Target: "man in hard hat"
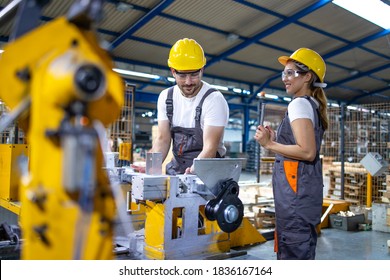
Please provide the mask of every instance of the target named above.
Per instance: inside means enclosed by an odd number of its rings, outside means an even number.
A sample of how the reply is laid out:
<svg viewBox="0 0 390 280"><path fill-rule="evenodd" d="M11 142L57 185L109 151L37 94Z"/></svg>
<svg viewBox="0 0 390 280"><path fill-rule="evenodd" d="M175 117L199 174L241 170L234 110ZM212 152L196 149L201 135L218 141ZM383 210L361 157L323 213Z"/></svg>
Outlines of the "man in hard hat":
<svg viewBox="0 0 390 280"><path fill-rule="evenodd" d="M221 93L202 80L203 73L206 60L202 47L193 39L184 38L177 41L170 50L168 62L172 74L176 81L176 85L162 91L158 100L158 134L154 141L151 152L161 152L164 161L168 153L172 142L173 159L166 165L166 174L173 175L187 173L194 173L193 164L193 158L216 158L225 156L226 150L223 144L224 129L228 122L229 114L228 104Z"/></svg>
<svg viewBox="0 0 390 280"><path fill-rule="evenodd" d="M316 228L320 223L322 212L323 190L323 180L322 167L319 155L324 132L328 128L327 105L327 100L323 88L327 87L324 81L326 70L326 65L319 53L307 48L300 48L289 56L282 56L277 59L284 67L281 77L288 95L293 98L289 104L285 116L276 132L269 127L258 126L255 137L258 143L268 150L275 153L275 163L272 178L275 206L276 225L275 236L275 250L277 254L277 259L284 260L293 259L297 260L314 259L317 241L317 233Z"/></svg>

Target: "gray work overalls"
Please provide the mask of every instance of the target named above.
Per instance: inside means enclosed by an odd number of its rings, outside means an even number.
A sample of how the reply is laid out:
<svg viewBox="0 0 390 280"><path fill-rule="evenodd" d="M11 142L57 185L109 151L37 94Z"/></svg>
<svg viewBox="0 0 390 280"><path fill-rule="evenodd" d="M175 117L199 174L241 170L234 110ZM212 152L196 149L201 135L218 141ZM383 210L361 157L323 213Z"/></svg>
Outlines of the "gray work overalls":
<svg viewBox="0 0 390 280"><path fill-rule="evenodd" d="M171 175L184 174L185 170L193 164L193 159L199 155L203 148L203 131L201 127L201 116L203 103L206 97L217 90L212 88L207 91L202 98L196 108L195 123L195 128L186 128L177 126L173 127L172 125L173 111L173 86L168 91L166 102L167 115L170 125L171 136L173 140L172 151L174 156L171 162L166 165L166 174ZM217 151L216 157L220 157Z"/></svg>
<svg viewBox="0 0 390 280"><path fill-rule="evenodd" d="M319 156L320 147L324 131L319 116L319 112L317 106L313 100L307 96L304 96L310 103L314 110L315 130L315 138L317 154L315 160L311 162L305 161L299 161L287 158L276 154L272 180L275 204L276 225L275 236L275 250L277 253L277 259L285 260L290 259L295 259L302 260L315 258L315 251L317 240L317 236L316 227L320 222L322 212L323 190L323 185L322 168ZM286 145L296 145L287 111L285 116L277 131L276 142Z"/></svg>

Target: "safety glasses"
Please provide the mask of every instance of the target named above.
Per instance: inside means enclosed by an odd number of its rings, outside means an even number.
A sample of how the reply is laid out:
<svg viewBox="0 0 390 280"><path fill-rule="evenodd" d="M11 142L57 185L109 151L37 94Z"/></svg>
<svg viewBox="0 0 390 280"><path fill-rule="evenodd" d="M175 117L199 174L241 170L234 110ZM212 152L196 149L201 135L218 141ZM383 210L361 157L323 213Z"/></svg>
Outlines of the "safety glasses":
<svg viewBox="0 0 390 280"><path fill-rule="evenodd" d="M180 72L176 70L174 70L177 78L184 80L185 79L188 77L191 79L198 79L200 75L201 69L196 71L190 72Z"/></svg>
<svg viewBox="0 0 390 280"><path fill-rule="evenodd" d="M282 79L286 78L286 77L290 79L291 78L295 78L299 76L299 74L307 73L306 71L302 71L290 69L286 69L288 70L283 71L281 74Z"/></svg>

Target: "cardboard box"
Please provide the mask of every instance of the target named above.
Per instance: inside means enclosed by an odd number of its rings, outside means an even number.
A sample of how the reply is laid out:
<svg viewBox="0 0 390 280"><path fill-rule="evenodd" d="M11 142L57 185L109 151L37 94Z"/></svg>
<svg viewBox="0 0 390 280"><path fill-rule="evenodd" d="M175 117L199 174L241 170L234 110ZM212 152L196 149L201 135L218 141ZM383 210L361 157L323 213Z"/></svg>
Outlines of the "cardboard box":
<svg viewBox="0 0 390 280"><path fill-rule="evenodd" d="M380 154L375 152L371 152L367 154L366 155L360 162L367 170L372 176L375 176L380 175L384 172L388 170L388 164L386 160L384 160Z"/></svg>
<svg viewBox="0 0 390 280"><path fill-rule="evenodd" d="M330 223L332 228L334 228L347 231L354 231L358 230L358 225L364 223L365 219L364 214L358 214L354 216L348 217L338 216L340 215L335 214L331 214L330 217Z"/></svg>
<svg viewBox="0 0 390 280"><path fill-rule="evenodd" d="M256 228L258 229L261 228L274 228L275 226L275 215L268 214L262 213L258 213L255 217L254 223Z"/></svg>
<svg viewBox="0 0 390 280"><path fill-rule="evenodd" d="M390 192L384 192L382 195L383 197L390 198Z"/></svg>

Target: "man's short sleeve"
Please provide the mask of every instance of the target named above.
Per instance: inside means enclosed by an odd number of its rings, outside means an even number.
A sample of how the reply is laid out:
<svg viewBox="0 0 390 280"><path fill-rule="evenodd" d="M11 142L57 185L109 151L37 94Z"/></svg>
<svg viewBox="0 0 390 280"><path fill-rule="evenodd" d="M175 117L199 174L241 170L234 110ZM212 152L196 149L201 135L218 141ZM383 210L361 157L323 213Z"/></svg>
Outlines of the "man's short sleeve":
<svg viewBox="0 0 390 280"><path fill-rule="evenodd" d="M157 120L159 121L164 120L168 120L166 109L166 101L167 97L168 89L164 89L160 94L158 98L157 107Z"/></svg>
<svg viewBox="0 0 390 280"><path fill-rule="evenodd" d="M219 92L213 92L206 98L204 104L204 108L202 111L202 116L204 116L204 125L217 126L227 126L229 117L229 108L226 100L223 95Z"/></svg>

